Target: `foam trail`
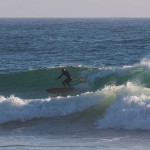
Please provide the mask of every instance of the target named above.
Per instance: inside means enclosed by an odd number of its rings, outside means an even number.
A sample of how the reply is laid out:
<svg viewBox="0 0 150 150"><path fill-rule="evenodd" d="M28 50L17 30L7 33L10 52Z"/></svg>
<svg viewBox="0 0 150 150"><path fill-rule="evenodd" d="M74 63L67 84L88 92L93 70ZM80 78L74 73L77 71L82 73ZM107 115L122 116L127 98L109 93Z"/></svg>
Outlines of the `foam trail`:
<svg viewBox="0 0 150 150"><path fill-rule="evenodd" d="M12 121L18 121L16 120L23 121L30 120L34 118L43 118L59 116L65 116L74 113L79 112L85 109L98 104L103 100L103 97L101 93L99 92L94 93L92 92L88 92L81 95L64 97L58 97L54 98L29 100L25 100L12 96L8 98L6 98L2 96L0 98L0 124Z"/></svg>
<svg viewBox="0 0 150 150"><path fill-rule="evenodd" d="M98 127L102 129L107 128L114 128L131 129L135 129L150 130L150 89L139 86L128 82L127 85L121 86L117 86L112 87L110 88L114 88L114 93L116 93L116 100L107 110L103 118L100 118L98 122Z"/></svg>

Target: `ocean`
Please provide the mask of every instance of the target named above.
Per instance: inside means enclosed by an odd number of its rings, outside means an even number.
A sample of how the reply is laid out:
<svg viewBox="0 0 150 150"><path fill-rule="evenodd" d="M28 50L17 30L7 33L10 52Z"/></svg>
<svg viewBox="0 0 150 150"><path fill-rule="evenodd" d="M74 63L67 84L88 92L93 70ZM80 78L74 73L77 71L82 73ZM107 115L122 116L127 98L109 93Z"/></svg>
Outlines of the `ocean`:
<svg viewBox="0 0 150 150"><path fill-rule="evenodd" d="M0 121L0 150L7 150L25 149L34 150L47 150L51 149L58 150L62 149L69 150L92 150L90 149L99 150L144 150L149 149L150 145L149 141L150 137L150 19L146 18L133 18L83 19L43 18L39 19L25 18L1 18L0 21ZM56 81L55 79L60 75L62 66L68 70L73 78L71 84L75 90L61 93L48 93L45 89L50 88L63 87L62 82L65 78L63 77Z"/></svg>

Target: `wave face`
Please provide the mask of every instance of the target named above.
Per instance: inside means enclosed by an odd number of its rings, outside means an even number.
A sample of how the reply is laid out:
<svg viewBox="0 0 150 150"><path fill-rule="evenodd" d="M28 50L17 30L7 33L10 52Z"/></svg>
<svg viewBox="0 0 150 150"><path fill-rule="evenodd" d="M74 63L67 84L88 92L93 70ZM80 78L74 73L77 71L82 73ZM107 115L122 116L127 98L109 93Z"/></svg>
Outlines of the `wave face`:
<svg viewBox="0 0 150 150"><path fill-rule="evenodd" d="M73 66L67 67L66 68L72 75L74 79L71 84L79 89L78 94L89 91L95 91L104 87L108 85L120 85L125 84L129 81L137 84L137 83L145 86L146 87L150 87L150 81L149 77L150 71L149 66L150 68L150 61L147 59L143 59L139 64L131 65L133 66L114 67L92 68L94 67L76 66L78 67ZM0 91L0 95L7 96L14 94L15 95L27 98L29 97L32 98L32 96L36 98L43 97L47 97L45 90L46 89L50 87L62 87L62 82L64 78L61 79L56 81L55 78L59 76L60 74L60 67L57 68L39 69L13 73L5 74L0 74L0 84L1 82Z"/></svg>
<svg viewBox="0 0 150 150"><path fill-rule="evenodd" d="M19 72L8 74L0 74L0 80L1 84L0 91L0 124L1 124L13 121L26 121L38 118L44 118L59 117L77 114L81 117L85 114L94 119L94 121L98 127L102 129L107 128L136 129L149 130L150 116L149 114L150 110L150 78L149 80L150 72L150 63L149 59L143 59L139 64L135 64L130 66L116 67L92 68L93 67L77 66L78 67L72 66L66 67L70 72L75 79L84 78L84 81L74 80L73 79L72 84L76 89L74 92L62 94L63 95L51 95L44 90L49 87L57 87L61 86L61 80L56 81L54 80L56 76L59 76L60 72L60 67L56 68L43 69L31 70L24 72ZM14 94L14 97L9 95Z"/></svg>
<svg viewBox="0 0 150 150"><path fill-rule="evenodd" d="M60 74L61 73L60 71L61 69L59 67L57 68L41 69L25 71L24 72L20 72L5 74L0 74L0 84L1 82L0 91L0 95L7 96L12 95L16 95L20 97L27 98L41 98L46 97L48 96L46 90L47 88L51 87L62 87L62 82L64 78L61 79L57 81L54 79L57 78ZM88 69L84 68L76 67L65 67L70 71L73 76L74 77L79 78L81 72ZM75 84L79 82L79 80L78 79L73 81L73 84Z"/></svg>

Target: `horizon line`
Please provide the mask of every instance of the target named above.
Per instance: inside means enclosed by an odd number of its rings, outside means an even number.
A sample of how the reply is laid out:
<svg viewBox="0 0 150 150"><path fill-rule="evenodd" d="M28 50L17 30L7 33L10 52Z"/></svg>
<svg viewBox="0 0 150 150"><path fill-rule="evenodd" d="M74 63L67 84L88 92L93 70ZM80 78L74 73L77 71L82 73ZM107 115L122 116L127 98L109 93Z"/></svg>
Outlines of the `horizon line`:
<svg viewBox="0 0 150 150"><path fill-rule="evenodd" d="M0 17L0 19L150 19L150 17Z"/></svg>

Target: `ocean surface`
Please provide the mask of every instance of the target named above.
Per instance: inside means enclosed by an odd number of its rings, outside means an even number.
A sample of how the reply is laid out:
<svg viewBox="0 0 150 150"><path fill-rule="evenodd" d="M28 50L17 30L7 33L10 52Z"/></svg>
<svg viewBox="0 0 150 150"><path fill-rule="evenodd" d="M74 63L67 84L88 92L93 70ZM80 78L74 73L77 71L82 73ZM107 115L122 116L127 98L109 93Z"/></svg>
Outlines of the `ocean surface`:
<svg viewBox="0 0 150 150"><path fill-rule="evenodd" d="M93 150L148 150L150 146L150 19L67 19L9 19L1 18L0 21L0 150L14 150L18 149L27 150L48 150L50 149L59 150L63 149L68 150ZM73 78L72 83L74 90L62 93L49 93L45 90L48 88L63 87L62 84L64 77L56 81L55 78L59 76L62 67L65 67L71 74Z"/></svg>

